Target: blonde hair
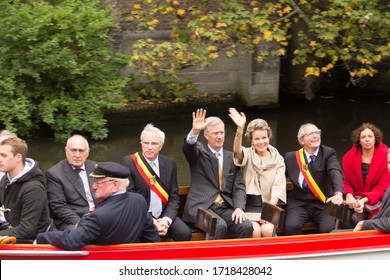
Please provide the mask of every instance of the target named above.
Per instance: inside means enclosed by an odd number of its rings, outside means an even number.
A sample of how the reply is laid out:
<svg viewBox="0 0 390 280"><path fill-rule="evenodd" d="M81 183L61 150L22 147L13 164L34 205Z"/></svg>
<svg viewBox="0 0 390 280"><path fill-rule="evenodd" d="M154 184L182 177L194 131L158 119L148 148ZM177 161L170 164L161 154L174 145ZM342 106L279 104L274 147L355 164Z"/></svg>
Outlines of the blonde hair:
<svg viewBox="0 0 390 280"><path fill-rule="evenodd" d="M248 124L245 135L249 141L251 141L253 132L257 130L266 130L269 138L273 137L272 136L272 131L270 127L266 121L262 119L254 119Z"/></svg>
<svg viewBox="0 0 390 280"><path fill-rule="evenodd" d="M206 117L205 121L207 124L207 125L204 129L204 133L208 133L209 129L209 127L212 127L220 124L224 124L224 122L218 117L212 116L207 118Z"/></svg>
<svg viewBox="0 0 390 280"><path fill-rule="evenodd" d="M14 156L18 154L22 154L21 155L24 163L27 157L28 149L27 143L22 139L17 137L12 137L4 140L0 143L1 146L6 145L8 145L12 147L12 152Z"/></svg>

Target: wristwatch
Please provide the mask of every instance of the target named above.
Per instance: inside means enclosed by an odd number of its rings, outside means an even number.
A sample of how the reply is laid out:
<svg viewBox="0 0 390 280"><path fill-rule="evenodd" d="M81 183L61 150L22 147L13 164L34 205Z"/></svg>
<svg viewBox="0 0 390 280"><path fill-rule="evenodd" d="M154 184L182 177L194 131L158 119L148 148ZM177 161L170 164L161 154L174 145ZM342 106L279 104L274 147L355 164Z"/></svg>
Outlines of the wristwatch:
<svg viewBox="0 0 390 280"><path fill-rule="evenodd" d="M338 195L343 196L343 193L341 192L335 192L334 195Z"/></svg>

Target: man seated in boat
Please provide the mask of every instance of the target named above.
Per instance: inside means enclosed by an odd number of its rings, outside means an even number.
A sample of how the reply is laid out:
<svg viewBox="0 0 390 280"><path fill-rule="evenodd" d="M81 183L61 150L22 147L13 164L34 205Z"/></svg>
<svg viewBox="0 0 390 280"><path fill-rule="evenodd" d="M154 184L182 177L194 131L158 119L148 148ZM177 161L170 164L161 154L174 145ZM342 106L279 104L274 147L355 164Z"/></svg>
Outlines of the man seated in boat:
<svg viewBox="0 0 390 280"><path fill-rule="evenodd" d="M361 221L355 226L354 231L368 230L372 230L373 229L381 231L381 232L390 233L390 187L388 187L383 197L383 200L380 208L378 213L371 219L369 220L365 220ZM387 167L390 173L390 149L389 149L387 154L388 164L387 162Z"/></svg>
<svg viewBox="0 0 390 280"><path fill-rule="evenodd" d="M3 130L1 131L0 132L0 143L4 140L12 137L16 137L18 136L14 133L7 130ZM0 213L0 230L6 229L9 225L4 216L4 210L2 207ZM3 176L6 173L0 170L0 181Z"/></svg>
<svg viewBox="0 0 390 280"><path fill-rule="evenodd" d="M48 202L55 225L58 230L73 229L83 215L94 209L97 202L92 187L93 179L87 175L92 172L94 168L95 162L88 160L90 150L88 141L82 135L73 135L67 141L65 148L65 154L66 158L60 161L53 166L46 172Z"/></svg>
<svg viewBox="0 0 390 280"><path fill-rule="evenodd" d="M38 233L49 230L52 223L48 208L43 174L37 162L31 158L27 158L28 147L25 141L17 137L11 137L0 142L0 170L5 173L1 179L0 184L0 201L5 218L9 224L6 228L0 230L0 236L13 236L17 238L17 243L32 243Z"/></svg>
<svg viewBox="0 0 390 280"><path fill-rule="evenodd" d="M177 216L180 200L178 193L177 166L175 161L167 157L160 154L165 141L165 133L151 124L147 124L140 135L141 145L141 151L124 157L121 164L130 170L130 183L128 187L128 191L139 193L144 196L148 205L150 214L153 218L154 223L159 232L159 235L171 238L176 241L187 241L191 240L192 234L191 229Z"/></svg>
<svg viewBox="0 0 390 280"><path fill-rule="evenodd" d="M108 245L126 243L151 242L156 242L160 241L158 233L148 212L148 208L144 198L139 194L127 192L126 189L129 183L129 171L123 166L114 162L102 162L96 164L95 169L90 175L94 179L93 188L96 198L101 201L92 212L82 217L76 228L62 231L55 231L43 233L38 235L35 242L37 244L49 244L67 250L77 250L89 244L102 245Z"/></svg>
<svg viewBox="0 0 390 280"><path fill-rule="evenodd" d="M206 120L206 110L199 109L192 114L193 120L192 125L192 129L184 139L183 150L185 156L190 166L191 180L190 187L183 213L183 220L190 223L194 223L196 219L197 209L202 208L206 209L217 216L216 233L209 239L220 239L224 238L226 232L234 235L240 238L247 238L252 236L253 227L249 219L247 219L244 212L246 201L246 191L243 177L240 168L233 163L233 153L223 148L225 136L225 126L222 120L216 117L208 117ZM207 144L203 144L197 140L199 135L202 130L204 130L203 136L207 139Z"/></svg>
<svg viewBox="0 0 390 280"><path fill-rule="evenodd" d="M285 155L286 175L294 185L294 189L288 193L286 210L284 231L286 235L294 235L302 233L301 229L305 222L311 221L317 224L318 232L323 233L330 232L335 229L335 219L331 216L324 214L324 206L327 201L338 205L343 202L343 176L340 164L336 156L336 151L332 148L321 145L321 131L315 124L307 123L300 126L297 136L299 144L302 146L301 150L289 152Z"/></svg>

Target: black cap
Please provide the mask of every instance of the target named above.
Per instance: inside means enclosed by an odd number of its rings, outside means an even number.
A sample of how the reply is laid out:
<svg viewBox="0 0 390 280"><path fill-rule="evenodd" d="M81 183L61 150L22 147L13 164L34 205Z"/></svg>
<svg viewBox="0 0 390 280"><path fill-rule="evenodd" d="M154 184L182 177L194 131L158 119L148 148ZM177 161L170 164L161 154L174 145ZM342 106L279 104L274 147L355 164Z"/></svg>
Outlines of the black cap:
<svg viewBox="0 0 390 280"><path fill-rule="evenodd" d="M130 175L130 171L125 167L120 164L113 162L101 162L95 164L95 170L88 175L94 178L103 178L107 177L118 178L128 178Z"/></svg>

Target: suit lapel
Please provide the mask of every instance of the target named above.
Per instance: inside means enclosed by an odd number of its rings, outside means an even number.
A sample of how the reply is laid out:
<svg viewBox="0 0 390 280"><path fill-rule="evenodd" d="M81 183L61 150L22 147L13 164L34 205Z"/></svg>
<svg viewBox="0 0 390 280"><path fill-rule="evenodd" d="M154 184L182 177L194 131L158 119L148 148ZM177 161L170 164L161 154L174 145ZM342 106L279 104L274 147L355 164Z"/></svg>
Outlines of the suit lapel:
<svg viewBox="0 0 390 280"><path fill-rule="evenodd" d="M316 172L321 165L323 157L323 155L321 147L320 147L318 151L317 155L314 161L311 165L308 163L308 159L306 157L306 153L305 155L306 161L309 166L311 166L311 168L309 167L310 172L315 180L316 178Z"/></svg>
<svg viewBox="0 0 390 280"><path fill-rule="evenodd" d="M74 188L81 196L85 201L86 199L86 194L84 188L79 179L77 176L78 176L76 173L67 161L66 162L64 167L64 171L65 177L69 180L71 184Z"/></svg>
<svg viewBox="0 0 390 280"><path fill-rule="evenodd" d="M158 157L159 167L158 166L160 175L159 177L161 181L164 185L163 188L168 192L169 191L165 188L164 187L165 186L166 182L165 178L168 173L168 169L165 163L165 162L161 156Z"/></svg>
<svg viewBox="0 0 390 280"><path fill-rule="evenodd" d="M97 200L94 194L95 193L93 189L92 190L92 186L94 182L93 178L88 175L93 171L95 167L95 163L87 160L85 163L85 167L88 180L89 188L92 195L93 200L96 206Z"/></svg>
<svg viewBox="0 0 390 280"><path fill-rule="evenodd" d="M213 170L211 170L214 175L214 185L219 191L219 182L218 165L218 159L208 147L207 145L207 151L209 151L205 154L209 157L208 160L210 161L210 165L212 169Z"/></svg>
<svg viewBox="0 0 390 280"><path fill-rule="evenodd" d="M224 149L223 160L223 170L222 174L223 182L223 188L224 188L226 184L226 180L227 176L229 173L230 167L230 163L233 161L232 156L234 155L226 153Z"/></svg>

